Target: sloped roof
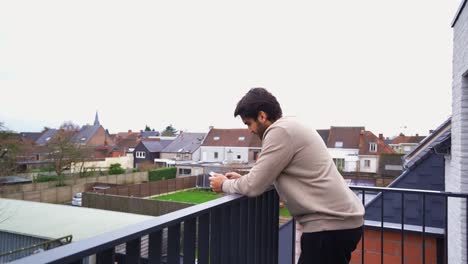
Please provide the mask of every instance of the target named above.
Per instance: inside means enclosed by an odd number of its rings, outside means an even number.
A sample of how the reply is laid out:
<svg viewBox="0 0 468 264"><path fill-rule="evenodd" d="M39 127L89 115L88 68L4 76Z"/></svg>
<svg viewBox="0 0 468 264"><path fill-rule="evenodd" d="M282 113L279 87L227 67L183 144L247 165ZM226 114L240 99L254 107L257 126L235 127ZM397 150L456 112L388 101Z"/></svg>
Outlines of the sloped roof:
<svg viewBox="0 0 468 264"><path fill-rule="evenodd" d="M202 146L211 146L209 147L217 146L221 147L225 146L234 147L250 147L261 148L261 141L258 136L252 133L247 129L211 129L207 135L204 142L203 142Z"/></svg>
<svg viewBox="0 0 468 264"><path fill-rule="evenodd" d="M135 148L138 144L139 142L137 138L124 138L126 139L121 139L116 143L116 147L120 150L122 150L130 148Z"/></svg>
<svg viewBox="0 0 468 264"><path fill-rule="evenodd" d="M461 4L460 5L452 22L452 27L454 27L456 23L458 20L458 19L463 11L465 6L468 1L468 0L462 0Z"/></svg>
<svg viewBox="0 0 468 264"><path fill-rule="evenodd" d="M429 154L430 151L436 146L451 138L451 117L450 117L436 129L428 136L422 141L421 141L419 145L408 153L403 157L404 162L404 166L408 168L419 162L422 158Z"/></svg>
<svg viewBox="0 0 468 264"><path fill-rule="evenodd" d="M329 148L335 148L335 143L338 142L343 142L343 144L342 148L357 149L359 149L360 135L361 131L365 131L365 127L331 127L328 139L327 146Z"/></svg>
<svg viewBox="0 0 468 264"><path fill-rule="evenodd" d="M388 187L394 188L415 189L441 191L445 191L445 177L444 156L433 153L426 155L419 163L410 169L404 171L402 175L392 182ZM427 227L432 227L443 228L445 224L445 216L444 197L426 195L425 199L426 205L425 219ZM410 225L421 226L423 214L421 209L423 196L414 194L406 194L404 201L404 221L405 225ZM388 192L384 192L384 222L401 224L402 208L401 193ZM370 202L366 206L366 220L381 221L381 210L382 196L380 193Z"/></svg>
<svg viewBox="0 0 468 264"><path fill-rule="evenodd" d="M20 132L20 136L22 140L31 140L36 141L41 137L42 133L40 132Z"/></svg>
<svg viewBox="0 0 468 264"><path fill-rule="evenodd" d="M158 131L143 131L139 133L140 137L145 138L151 137L155 137L160 135Z"/></svg>
<svg viewBox="0 0 468 264"><path fill-rule="evenodd" d="M395 180L387 187L441 191L445 191L445 163L444 156L433 149L446 150L451 140L451 118L449 118L413 150L404 157L408 159L406 164L407 169ZM426 195L426 222L427 226L442 228L445 226L445 220L443 212L447 209L444 206L443 197ZM409 194L405 195L404 206L405 206L404 223L419 226L422 224L422 219L423 215L420 209L422 204L422 195ZM384 193L384 222L397 223L401 223L401 194L397 193ZM382 198L380 194L366 206L366 220L380 221L381 217L381 204Z"/></svg>
<svg viewBox="0 0 468 264"><path fill-rule="evenodd" d="M390 154L394 153L394 152L391 147L388 146L384 141L380 139L370 131L364 131L360 133L362 133L362 137L360 138L360 142L359 155L375 155L386 154ZM375 152L370 152L370 143L377 143L377 151Z"/></svg>
<svg viewBox="0 0 468 264"><path fill-rule="evenodd" d="M87 144L92 137L96 134L101 125L86 125L82 127L80 131L73 136L71 140L74 144L75 143Z"/></svg>
<svg viewBox="0 0 468 264"><path fill-rule="evenodd" d="M56 135L57 134L59 130L55 129L49 129L43 133L36 141L36 144L39 145L46 145L52 137Z"/></svg>
<svg viewBox="0 0 468 264"><path fill-rule="evenodd" d="M328 142L329 135L330 133L330 129L318 129L317 131L325 143L326 145Z"/></svg>
<svg viewBox="0 0 468 264"><path fill-rule="evenodd" d="M423 139L424 141L425 136L397 136L391 143L391 144L395 144L410 143L420 143Z"/></svg>
<svg viewBox="0 0 468 264"><path fill-rule="evenodd" d="M140 142L151 152L161 152L174 140L144 140Z"/></svg>
<svg viewBox="0 0 468 264"><path fill-rule="evenodd" d="M186 153L192 153L196 151L200 146L206 134L204 133L182 133L172 142L163 150L163 152L170 153L177 153L181 152Z"/></svg>

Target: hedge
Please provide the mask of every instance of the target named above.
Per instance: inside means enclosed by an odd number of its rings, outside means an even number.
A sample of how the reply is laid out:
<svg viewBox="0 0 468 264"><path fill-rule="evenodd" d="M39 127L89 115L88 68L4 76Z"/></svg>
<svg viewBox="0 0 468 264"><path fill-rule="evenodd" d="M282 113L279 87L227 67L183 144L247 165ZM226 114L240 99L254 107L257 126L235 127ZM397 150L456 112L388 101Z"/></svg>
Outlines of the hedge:
<svg viewBox="0 0 468 264"><path fill-rule="evenodd" d="M54 175L46 175L40 174L34 178L34 182L43 182L58 181L58 177Z"/></svg>
<svg viewBox="0 0 468 264"><path fill-rule="evenodd" d="M177 171L176 167L169 167L165 168L153 169L148 172L148 177L150 182L153 181L166 180L176 178L176 171Z"/></svg>

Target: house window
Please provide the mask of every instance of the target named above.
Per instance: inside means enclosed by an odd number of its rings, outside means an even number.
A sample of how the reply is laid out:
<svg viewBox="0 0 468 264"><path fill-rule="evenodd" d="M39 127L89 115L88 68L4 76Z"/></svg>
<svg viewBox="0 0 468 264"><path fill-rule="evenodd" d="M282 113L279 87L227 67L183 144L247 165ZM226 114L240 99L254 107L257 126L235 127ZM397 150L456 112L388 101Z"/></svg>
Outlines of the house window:
<svg viewBox="0 0 468 264"><path fill-rule="evenodd" d="M190 175L191 173L191 169L189 169L179 168L179 175Z"/></svg>
<svg viewBox="0 0 468 264"><path fill-rule="evenodd" d="M213 139L216 141L217 141L221 138L219 136L215 136Z"/></svg>
<svg viewBox="0 0 468 264"><path fill-rule="evenodd" d="M369 151L372 152L377 152L377 143L370 143L370 146Z"/></svg>
<svg viewBox="0 0 468 264"><path fill-rule="evenodd" d="M218 159L218 152L214 152L214 158L217 159Z"/></svg>
<svg viewBox="0 0 468 264"><path fill-rule="evenodd" d="M335 148L342 148L343 146L343 142L341 141L336 141L335 144Z"/></svg>
<svg viewBox="0 0 468 264"><path fill-rule="evenodd" d="M241 155L237 155L237 159L240 160L241 159Z"/></svg>
<svg viewBox="0 0 468 264"><path fill-rule="evenodd" d="M366 168L370 168L370 165L371 161L369 160L364 160L364 167Z"/></svg>
<svg viewBox="0 0 468 264"><path fill-rule="evenodd" d="M146 152L142 151L137 151L136 154L136 158L145 158L146 156Z"/></svg>
<svg viewBox="0 0 468 264"><path fill-rule="evenodd" d="M340 159L336 158L338 159L333 159L334 162L338 170L340 170L340 171L344 169L345 161L344 159Z"/></svg>
<svg viewBox="0 0 468 264"><path fill-rule="evenodd" d="M245 137L241 136L243 137L239 137L239 141L244 141L245 139Z"/></svg>

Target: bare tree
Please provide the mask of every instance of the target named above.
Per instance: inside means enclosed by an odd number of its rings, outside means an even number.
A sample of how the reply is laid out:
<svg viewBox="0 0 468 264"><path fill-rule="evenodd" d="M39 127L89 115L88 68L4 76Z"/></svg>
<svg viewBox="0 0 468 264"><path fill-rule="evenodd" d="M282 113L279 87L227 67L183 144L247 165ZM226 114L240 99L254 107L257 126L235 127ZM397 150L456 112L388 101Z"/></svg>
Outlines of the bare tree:
<svg viewBox="0 0 468 264"><path fill-rule="evenodd" d="M62 129L66 131L78 131L80 129L79 125L76 124L71 121L65 121L65 123L64 121L60 127L60 129Z"/></svg>
<svg viewBox="0 0 468 264"><path fill-rule="evenodd" d="M17 165L16 164L16 156L20 149L19 142L18 138L16 134L10 131L4 126L3 122L0 122L0 175L8 175L16 172Z"/></svg>
<svg viewBox="0 0 468 264"><path fill-rule="evenodd" d="M71 164L82 161L85 155L85 151L81 147L80 145L71 143L71 139L74 133L71 131L61 129L49 142L47 146L47 157L51 162L58 178L58 186L64 186L64 177L63 173L65 170L70 168Z"/></svg>

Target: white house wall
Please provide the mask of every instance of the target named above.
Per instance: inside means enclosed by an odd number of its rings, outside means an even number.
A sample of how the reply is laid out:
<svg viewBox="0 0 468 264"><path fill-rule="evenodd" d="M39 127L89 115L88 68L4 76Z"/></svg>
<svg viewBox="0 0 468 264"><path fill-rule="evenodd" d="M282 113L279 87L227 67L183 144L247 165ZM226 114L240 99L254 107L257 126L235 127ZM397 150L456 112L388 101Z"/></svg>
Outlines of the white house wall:
<svg viewBox="0 0 468 264"><path fill-rule="evenodd" d="M110 166L112 164L116 163L120 163L122 168L127 169L133 168L133 156L131 155L126 155L128 156L120 157L109 157L102 161L93 161L85 162L84 164L84 168L94 168L98 169L107 170ZM73 164L71 167L71 172L74 173L79 171L82 165L81 163L76 163L78 164Z"/></svg>
<svg viewBox="0 0 468 264"><path fill-rule="evenodd" d="M232 160L235 161L244 162L248 162L248 160L249 148L245 147L201 147L201 161L210 162L220 162L227 161L229 158L228 152L231 151L232 153ZM215 152L219 153L218 154L218 158L216 160L215 157ZM238 155L240 155L240 159L237 158Z"/></svg>
<svg viewBox="0 0 468 264"><path fill-rule="evenodd" d="M208 162L220 162L224 161L225 157L224 156L224 147L201 147L201 161ZM218 154L218 158L215 158L215 153L217 152Z"/></svg>
<svg viewBox="0 0 468 264"><path fill-rule="evenodd" d="M379 160L379 157L374 155L362 155L359 157L360 167L360 172L369 173L377 173ZM365 160L369 160L370 162L370 166L368 167L365 166Z"/></svg>
<svg viewBox="0 0 468 264"><path fill-rule="evenodd" d="M446 191L453 192L468 192L468 120L468 43L468 6L465 6L453 28L454 32L453 53L452 96L451 145L451 156L446 168L446 176L445 181ZM466 252L467 245L466 206L466 202L459 199L449 199L448 218L448 263L467 263L468 259Z"/></svg>
<svg viewBox="0 0 468 264"><path fill-rule="evenodd" d="M244 162L248 162L248 160L249 148L243 147L228 147L224 148L224 155L227 161L228 160L230 159L229 154L229 152L232 152L232 161ZM240 156L240 158L237 157Z"/></svg>
<svg viewBox="0 0 468 264"><path fill-rule="evenodd" d="M192 161L200 161L201 157L201 149L199 148L194 152L192 154Z"/></svg>
<svg viewBox="0 0 468 264"><path fill-rule="evenodd" d="M359 149L353 149L333 148L328 148L328 150L333 159L344 159L345 161L345 165L343 171L348 172L355 172L357 169L357 163L359 159Z"/></svg>

